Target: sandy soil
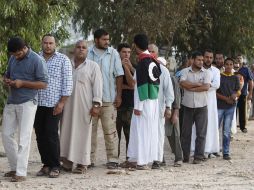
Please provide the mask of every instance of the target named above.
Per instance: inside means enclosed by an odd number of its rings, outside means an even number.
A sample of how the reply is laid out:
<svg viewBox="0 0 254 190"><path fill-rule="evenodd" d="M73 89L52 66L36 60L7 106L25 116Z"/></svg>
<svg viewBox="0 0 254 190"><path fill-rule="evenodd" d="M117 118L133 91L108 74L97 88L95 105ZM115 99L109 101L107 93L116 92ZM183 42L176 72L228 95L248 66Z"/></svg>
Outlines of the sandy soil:
<svg viewBox="0 0 254 190"><path fill-rule="evenodd" d="M0 190L15 189L28 190L63 189L89 189L93 190L108 189L116 190L117 189L168 189L172 190L185 189L203 189L224 190L228 189L243 190L254 190L254 132L253 121L249 123L249 132L246 134L239 132L235 135L231 145L232 149L232 161L226 161L221 158L213 158L200 165L189 164L185 164L180 168L173 167L173 156L171 152L167 140L165 144L165 150L167 166L159 170L132 171L119 170L118 174L107 174L108 170L104 166L106 159L104 148L104 141L102 135L102 130L100 130L98 139L99 145L98 156L98 160L94 169L90 169L86 174L80 175L68 173L61 173L60 177L56 179L52 179L47 177L36 177L35 174L40 169L41 165L34 134L33 137L29 162L28 174L27 181L20 183L11 183L8 178L2 177L4 172L8 171L8 163L6 157L0 157ZM122 142L122 152L120 160L124 162L125 153L124 142ZM0 140L0 152L4 150Z"/></svg>

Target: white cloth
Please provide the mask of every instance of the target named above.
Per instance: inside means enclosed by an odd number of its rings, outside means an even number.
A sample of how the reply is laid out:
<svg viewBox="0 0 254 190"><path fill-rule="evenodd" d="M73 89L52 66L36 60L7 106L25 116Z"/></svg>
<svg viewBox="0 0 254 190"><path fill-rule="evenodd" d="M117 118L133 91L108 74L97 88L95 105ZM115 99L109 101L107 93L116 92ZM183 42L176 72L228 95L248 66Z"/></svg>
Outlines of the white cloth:
<svg viewBox="0 0 254 190"><path fill-rule="evenodd" d="M133 113L131 121L130 130L130 135L128 148L127 155L129 158L128 160L131 162L137 162L138 165L145 165L158 159L158 124L159 110L158 99L152 100L148 100L140 101L139 98L137 88L137 83L134 89L134 109L142 111L141 115L139 117ZM136 78L136 73L133 77Z"/></svg>
<svg viewBox="0 0 254 190"><path fill-rule="evenodd" d="M2 125L3 127L2 138L5 151L10 165L11 171L16 171L17 176L27 176L27 170L29 154L30 149L31 137L33 129L34 120L37 107L31 100L27 102L22 104L6 104L4 109L3 116L3 121ZM19 140L18 143L15 139L15 134L18 130L17 136Z"/></svg>
<svg viewBox="0 0 254 190"><path fill-rule="evenodd" d="M232 121L231 132L232 134L236 134L237 132L237 124L236 111L237 107L236 106L234 113L233 120Z"/></svg>
<svg viewBox="0 0 254 190"><path fill-rule="evenodd" d="M220 148L219 139L219 135L218 116L217 102L216 91L220 85L220 71L216 67L212 66L207 70L210 71L211 77L211 82L212 80L211 86L208 92L208 102L207 106L208 112L208 120L207 131L205 149L205 153L215 153L219 152ZM192 133L191 151L195 151L195 146L196 132L195 123L192 130Z"/></svg>
<svg viewBox="0 0 254 190"><path fill-rule="evenodd" d="M102 103L102 75L98 64L94 62L87 59L85 62L80 65L75 69L73 67L73 82L74 86L72 95L68 99L65 106L63 116L60 139L61 151L60 156L68 159L68 160L78 164L86 165L90 165L91 141L92 128L90 110L92 107L92 101Z"/></svg>
<svg viewBox="0 0 254 190"><path fill-rule="evenodd" d="M174 100L174 92L172 83L169 71L168 70L166 67L160 64L161 73L160 77L159 96L158 94L159 105L159 109L158 128L158 160L156 161L162 161L163 159L164 149L165 129L164 125L165 123L165 119L164 114L166 107L172 108L171 107Z"/></svg>

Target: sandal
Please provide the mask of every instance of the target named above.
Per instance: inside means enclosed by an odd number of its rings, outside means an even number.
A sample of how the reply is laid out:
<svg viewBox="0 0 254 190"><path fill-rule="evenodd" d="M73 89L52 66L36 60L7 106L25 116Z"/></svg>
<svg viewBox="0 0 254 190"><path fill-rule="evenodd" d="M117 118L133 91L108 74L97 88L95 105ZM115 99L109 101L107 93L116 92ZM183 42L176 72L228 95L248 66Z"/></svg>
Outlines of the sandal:
<svg viewBox="0 0 254 190"><path fill-rule="evenodd" d="M14 177L16 175L16 171L10 171L6 173L5 172L4 177Z"/></svg>
<svg viewBox="0 0 254 190"><path fill-rule="evenodd" d="M174 162L174 167L181 167L182 165L182 161L178 161Z"/></svg>
<svg viewBox="0 0 254 190"><path fill-rule="evenodd" d="M58 168L52 168L50 172L49 173L49 178L58 178L60 174L60 172Z"/></svg>
<svg viewBox="0 0 254 190"><path fill-rule="evenodd" d="M49 175L50 169L48 166L44 166L40 169L41 170L37 172L36 176L45 176Z"/></svg>
<svg viewBox="0 0 254 190"><path fill-rule="evenodd" d="M88 167L80 164L78 164L76 168L72 171L72 173L77 174L84 174L86 172L87 168Z"/></svg>
<svg viewBox="0 0 254 190"><path fill-rule="evenodd" d="M109 169L117 169L118 167L118 163L114 162L109 162L106 164L108 170Z"/></svg>
<svg viewBox="0 0 254 190"><path fill-rule="evenodd" d="M135 169L140 170L149 170L150 168L146 165L137 165L137 168Z"/></svg>
<svg viewBox="0 0 254 190"><path fill-rule="evenodd" d="M66 172L71 172L72 170L72 168L68 168L63 165L62 166L61 164L60 169Z"/></svg>
<svg viewBox="0 0 254 190"><path fill-rule="evenodd" d="M11 178L10 182L21 182L26 180L27 179L23 176L19 176L15 175Z"/></svg>
<svg viewBox="0 0 254 190"><path fill-rule="evenodd" d="M127 161L124 162L119 165L119 167L124 168L132 169L136 169L137 165L136 167L136 163L135 165L134 163Z"/></svg>

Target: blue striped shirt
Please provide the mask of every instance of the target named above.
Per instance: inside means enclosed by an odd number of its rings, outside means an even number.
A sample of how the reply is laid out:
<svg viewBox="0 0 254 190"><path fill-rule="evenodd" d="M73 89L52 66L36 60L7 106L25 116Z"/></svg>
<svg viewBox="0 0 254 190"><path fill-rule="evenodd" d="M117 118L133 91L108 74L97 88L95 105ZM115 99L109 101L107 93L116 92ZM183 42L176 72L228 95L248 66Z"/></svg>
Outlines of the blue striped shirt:
<svg viewBox="0 0 254 190"><path fill-rule="evenodd" d="M55 52L52 57L49 58L46 62L48 70L48 77L49 75L48 85L46 89L43 89L39 90L38 97L38 105L41 106L50 107L54 107L58 102L62 96L70 96L72 92L73 85L72 72L72 66L70 61L68 57L65 55L61 53L57 52ZM43 52L39 54L43 57Z"/></svg>

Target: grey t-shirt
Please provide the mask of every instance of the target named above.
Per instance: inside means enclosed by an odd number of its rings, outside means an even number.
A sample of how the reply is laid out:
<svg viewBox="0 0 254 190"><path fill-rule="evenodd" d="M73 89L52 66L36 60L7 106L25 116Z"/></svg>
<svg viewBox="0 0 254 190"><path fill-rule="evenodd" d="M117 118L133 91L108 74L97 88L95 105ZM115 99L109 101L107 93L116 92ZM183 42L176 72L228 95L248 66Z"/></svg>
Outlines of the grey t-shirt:
<svg viewBox="0 0 254 190"><path fill-rule="evenodd" d="M45 61L36 53L30 49L29 49L26 55L22 60L18 60L13 56L10 57L8 64L6 75L6 77L11 79L12 80L20 79L21 80L34 82L37 81L46 82L46 84L48 80L47 69ZM38 90L34 89L24 88L17 88L11 87L10 89L10 93L8 97L7 104L20 104L24 103L28 101L33 101L37 104L37 98Z"/></svg>

